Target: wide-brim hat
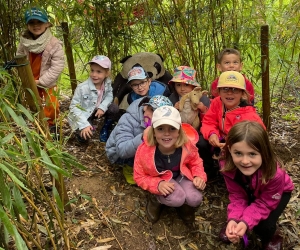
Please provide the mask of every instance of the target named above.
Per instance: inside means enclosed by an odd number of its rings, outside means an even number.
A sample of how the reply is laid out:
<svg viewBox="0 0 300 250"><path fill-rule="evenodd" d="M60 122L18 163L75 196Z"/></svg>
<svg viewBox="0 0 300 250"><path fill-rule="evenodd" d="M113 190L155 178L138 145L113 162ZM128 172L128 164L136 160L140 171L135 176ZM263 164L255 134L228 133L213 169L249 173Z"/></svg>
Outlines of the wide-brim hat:
<svg viewBox="0 0 300 250"><path fill-rule="evenodd" d="M172 78L169 82L169 84L174 83L182 83L192 85L197 87L201 85L195 80L196 75L196 71L192 68L188 66L180 66L176 68L175 67L174 73Z"/></svg>

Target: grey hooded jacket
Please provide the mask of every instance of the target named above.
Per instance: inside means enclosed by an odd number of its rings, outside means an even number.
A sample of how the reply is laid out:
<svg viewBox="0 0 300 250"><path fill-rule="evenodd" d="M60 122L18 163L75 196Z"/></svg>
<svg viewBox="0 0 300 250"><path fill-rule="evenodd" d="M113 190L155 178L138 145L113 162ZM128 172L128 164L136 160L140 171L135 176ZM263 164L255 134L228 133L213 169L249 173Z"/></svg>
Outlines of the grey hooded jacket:
<svg viewBox="0 0 300 250"><path fill-rule="evenodd" d="M115 127L111 133L107 142L106 143L106 153L108 158L111 163L115 163L119 159L124 159L133 158L139 145L142 143L142 136L145 129L143 110L143 106L139 104L141 104L147 97L143 97L131 103L127 109L125 114L123 114Z"/></svg>

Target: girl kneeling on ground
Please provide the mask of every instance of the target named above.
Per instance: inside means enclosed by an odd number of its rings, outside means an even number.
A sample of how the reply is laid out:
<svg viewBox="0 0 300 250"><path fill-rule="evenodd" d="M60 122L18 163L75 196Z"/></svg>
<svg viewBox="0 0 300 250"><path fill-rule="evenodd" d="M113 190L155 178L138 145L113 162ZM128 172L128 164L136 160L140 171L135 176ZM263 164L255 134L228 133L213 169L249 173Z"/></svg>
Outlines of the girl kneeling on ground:
<svg viewBox="0 0 300 250"><path fill-rule="evenodd" d="M204 190L207 178L203 166L202 159L199 157L198 150L195 144L198 140L198 132L188 124L182 124L180 114L176 108L169 106L163 106L154 111L152 119L152 126L145 130L144 135L144 142L138 148L134 163L134 179L141 188L151 193L147 202L146 213L149 220L153 223L157 221L164 205L177 208L178 214L186 224L193 224L195 217L195 211L202 201L202 192L199 190ZM188 140L187 133L189 136L192 140Z"/></svg>

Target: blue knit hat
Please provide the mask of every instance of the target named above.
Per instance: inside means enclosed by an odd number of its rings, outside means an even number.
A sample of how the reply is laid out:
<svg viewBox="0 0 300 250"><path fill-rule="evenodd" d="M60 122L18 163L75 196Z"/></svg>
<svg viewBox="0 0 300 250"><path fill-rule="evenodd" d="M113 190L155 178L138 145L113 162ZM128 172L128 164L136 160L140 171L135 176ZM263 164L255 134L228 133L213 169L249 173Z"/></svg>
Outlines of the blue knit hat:
<svg viewBox="0 0 300 250"><path fill-rule="evenodd" d="M26 24L31 20L35 19L40 21L44 23L47 23L48 21L48 17L47 13L44 9L36 7L33 7L25 12L25 20Z"/></svg>

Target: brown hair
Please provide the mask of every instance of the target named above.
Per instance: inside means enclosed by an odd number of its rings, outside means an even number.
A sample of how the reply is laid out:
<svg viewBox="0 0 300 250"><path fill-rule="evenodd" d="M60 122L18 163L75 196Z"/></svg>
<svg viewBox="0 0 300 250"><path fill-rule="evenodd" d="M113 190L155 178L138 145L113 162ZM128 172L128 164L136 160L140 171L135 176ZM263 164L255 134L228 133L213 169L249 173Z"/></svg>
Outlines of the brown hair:
<svg viewBox="0 0 300 250"><path fill-rule="evenodd" d="M224 55L233 54L238 56L241 62L242 62L241 54L240 53L237 49L230 48L226 48L222 50L218 55L218 63L221 64L222 60Z"/></svg>
<svg viewBox="0 0 300 250"><path fill-rule="evenodd" d="M267 131L263 127L262 125L257 122L251 121L241 121L233 126L230 130L226 139L226 143L224 147L225 168L221 171L231 171L237 169L232 159L231 154L229 150L233 144L244 141L252 148L260 153L262 159L262 163L260 168L262 172L262 183L265 184L269 180L274 177L277 168L277 164L283 166L281 161L275 154L269 139Z"/></svg>
<svg viewBox="0 0 300 250"><path fill-rule="evenodd" d="M178 137L176 142L175 145L176 148L182 147L187 141L188 143L188 139L185 133L182 128L183 127L180 127L179 132L179 137ZM149 145L152 146L157 146L158 144L156 139L154 135L154 129L152 125L148 132L147 139Z"/></svg>

